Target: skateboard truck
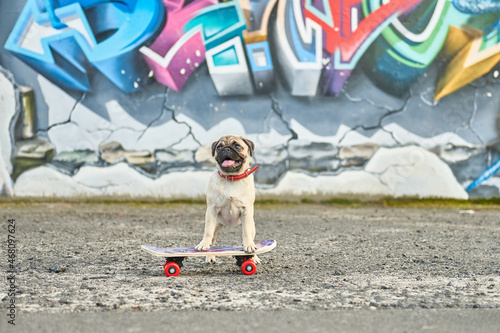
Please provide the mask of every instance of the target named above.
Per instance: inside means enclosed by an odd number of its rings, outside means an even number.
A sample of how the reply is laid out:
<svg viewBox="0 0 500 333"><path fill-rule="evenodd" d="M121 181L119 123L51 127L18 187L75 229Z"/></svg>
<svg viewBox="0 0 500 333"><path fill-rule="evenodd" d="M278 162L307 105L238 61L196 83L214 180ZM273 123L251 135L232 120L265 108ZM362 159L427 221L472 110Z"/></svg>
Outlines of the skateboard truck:
<svg viewBox="0 0 500 333"><path fill-rule="evenodd" d="M247 255L243 256L233 256L235 257L237 262L236 263L241 269L242 273L246 275L251 275L255 273L256 271L256 265L254 261L253 260L254 255L250 255L246 256Z"/></svg>
<svg viewBox="0 0 500 333"><path fill-rule="evenodd" d="M234 256L236 259L236 265L240 266L241 270L242 273L246 275L251 275L257 271L257 266L256 266L254 261L253 260L253 255L249 255L247 256Z"/></svg>
<svg viewBox="0 0 500 333"><path fill-rule="evenodd" d="M180 272L180 269L183 265L183 261L186 257L169 257L165 262L163 266L164 268L165 274L170 277L171 276L178 276Z"/></svg>

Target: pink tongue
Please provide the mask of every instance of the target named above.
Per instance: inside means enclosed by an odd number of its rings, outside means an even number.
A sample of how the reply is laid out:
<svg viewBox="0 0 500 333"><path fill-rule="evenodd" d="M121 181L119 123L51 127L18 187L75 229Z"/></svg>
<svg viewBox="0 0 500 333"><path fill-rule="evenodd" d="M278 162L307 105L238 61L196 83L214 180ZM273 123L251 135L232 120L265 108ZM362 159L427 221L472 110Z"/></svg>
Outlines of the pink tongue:
<svg viewBox="0 0 500 333"><path fill-rule="evenodd" d="M229 167L235 164L235 161L233 160L225 160L222 164L223 167Z"/></svg>

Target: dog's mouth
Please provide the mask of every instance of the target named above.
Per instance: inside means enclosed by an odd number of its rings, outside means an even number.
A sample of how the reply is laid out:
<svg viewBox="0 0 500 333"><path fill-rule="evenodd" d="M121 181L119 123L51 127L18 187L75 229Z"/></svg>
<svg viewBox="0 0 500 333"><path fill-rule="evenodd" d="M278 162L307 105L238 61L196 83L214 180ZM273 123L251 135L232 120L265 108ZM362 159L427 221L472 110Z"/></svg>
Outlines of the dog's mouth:
<svg viewBox="0 0 500 333"><path fill-rule="evenodd" d="M233 151L228 151L222 153L218 156L217 161L220 167L222 172L226 173L230 173L239 172L244 162L244 158L243 160L238 154Z"/></svg>
<svg viewBox="0 0 500 333"><path fill-rule="evenodd" d="M233 147L228 147L226 146L221 149L216 158L217 162L220 167L220 170L225 173L235 173L239 172L245 162L245 158L235 151Z"/></svg>
<svg viewBox="0 0 500 333"><path fill-rule="evenodd" d="M222 162L221 166L225 168L231 167L235 167L240 165L241 163L241 161L236 161L231 159L227 159Z"/></svg>
<svg viewBox="0 0 500 333"><path fill-rule="evenodd" d="M226 169L230 169L237 170L241 166L242 162L241 160L235 160L228 158L226 159L224 159L224 160L221 164L222 167Z"/></svg>

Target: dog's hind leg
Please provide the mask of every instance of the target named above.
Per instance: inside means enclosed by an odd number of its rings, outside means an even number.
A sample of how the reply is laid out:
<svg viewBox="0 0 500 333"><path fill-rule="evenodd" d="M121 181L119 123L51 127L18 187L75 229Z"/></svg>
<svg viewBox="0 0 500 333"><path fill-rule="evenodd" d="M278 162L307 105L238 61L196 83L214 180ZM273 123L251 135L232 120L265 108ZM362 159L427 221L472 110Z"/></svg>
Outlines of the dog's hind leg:
<svg viewBox="0 0 500 333"><path fill-rule="evenodd" d="M211 246L215 246L216 240L218 233L223 226L223 224L219 223L218 223L214 231L214 234L212 240ZM214 255L210 255L206 256L206 262L209 263L213 264L216 263L216 256Z"/></svg>
<svg viewBox="0 0 500 333"><path fill-rule="evenodd" d="M211 246L215 246L217 236L219 232L223 226L223 224L219 223L218 223L214 231L214 233L212 241Z"/></svg>

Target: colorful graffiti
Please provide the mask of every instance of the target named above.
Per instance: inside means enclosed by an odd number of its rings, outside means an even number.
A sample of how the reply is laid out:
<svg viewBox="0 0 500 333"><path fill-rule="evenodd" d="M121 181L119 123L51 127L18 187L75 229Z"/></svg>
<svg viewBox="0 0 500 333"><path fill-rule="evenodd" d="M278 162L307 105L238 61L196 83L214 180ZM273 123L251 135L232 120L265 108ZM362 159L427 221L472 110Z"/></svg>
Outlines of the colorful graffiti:
<svg viewBox="0 0 500 333"><path fill-rule="evenodd" d="M442 98L487 73L500 61L499 5L496 1L438 0L257 0L253 1L181 0L108 1L100 0L29 0L4 46L51 81L64 88L85 91L92 90L89 78L91 68L95 68L126 93L138 90L147 76L153 76L162 85L180 91L192 73L205 61L218 95L246 95L272 92L278 71L294 96L336 95L340 93L352 71L357 68L361 58L365 70L376 85L393 94L404 94L435 60L440 53L452 58L436 87L435 100Z"/></svg>
<svg viewBox="0 0 500 333"><path fill-rule="evenodd" d="M132 92L139 88L141 70L137 49L154 34L160 25L164 14L158 0L146 0L142 1L132 0L116 2L97 0L74 1L70 0L29 0L23 10L5 45L5 47L47 78L64 88L85 91L90 90L89 77L89 68L94 67L125 92Z"/></svg>

